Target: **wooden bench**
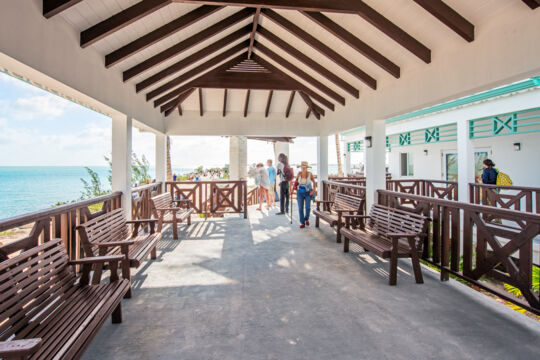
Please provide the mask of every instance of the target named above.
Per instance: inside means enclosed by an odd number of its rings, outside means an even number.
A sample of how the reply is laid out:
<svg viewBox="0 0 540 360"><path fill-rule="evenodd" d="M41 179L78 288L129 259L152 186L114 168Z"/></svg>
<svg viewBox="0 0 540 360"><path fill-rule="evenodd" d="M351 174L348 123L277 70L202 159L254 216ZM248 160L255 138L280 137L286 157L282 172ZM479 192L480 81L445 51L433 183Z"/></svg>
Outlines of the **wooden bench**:
<svg viewBox="0 0 540 360"><path fill-rule="evenodd" d="M164 223L171 223L173 230L173 238L178 240L178 228L177 230L178 223L181 223L186 220L188 225L191 225L191 214L195 211L191 206L191 200L173 200L171 193L165 193L151 198L154 216L158 221L158 232L160 232ZM179 204L183 204L185 208L178 206Z"/></svg>
<svg viewBox="0 0 540 360"><path fill-rule="evenodd" d="M130 281L124 275L120 279L117 273L120 262L127 261L123 255L86 258L70 262L61 239L53 239L43 244L26 250L0 263L0 357L4 359L79 359L108 317L112 316L112 323L121 323L121 300L130 289ZM111 273L109 282L90 285L91 268L102 268L106 262L109 266ZM73 265L80 265L82 269L80 277L74 272Z"/></svg>
<svg viewBox="0 0 540 360"><path fill-rule="evenodd" d="M390 258L389 285L395 285L397 280L397 264L398 258L411 257L416 283L423 283L423 279L420 266L419 257L422 251L423 241L427 234L429 219L424 216L410 212L387 207L380 205L372 205L369 216L353 215L345 215L346 225L341 231L344 237L344 252L349 252L349 241L353 241L381 258ZM351 219L368 219L367 225L354 230L351 225Z"/></svg>
<svg viewBox="0 0 540 360"><path fill-rule="evenodd" d="M364 206L364 200L360 198L353 196L340 193L336 193L333 201L316 201L316 210L312 211L316 218L315 226L319 227L321 219L327 222L331 227L335 226L337 230L336 241L341 244L341 229L344 224L344 221L342 217L345 212L351 215L357 215L362 214ZM321 209L321 204L323 204L323 209Z"/></svg>
<svg viewBox="0 0 540 360"><path fill-rule="evenodd" d="M144 259L150 254L152 259L156 259L156 246L162 236L160 232L154 232L156 219L138 220L127 221L123 209L121 208L105 213L76 227L79 232L82 248L86 257L113 255L124 255L128 260L125 271L129 275L129 267L138 268ZM150 232L140 235L138 234L140 225L150 224ZM101 274L97 273L95 279L99 283ZM133 224L133 229L131 232L128 224ZM129 292L127 297L132 296Z"/></svg>

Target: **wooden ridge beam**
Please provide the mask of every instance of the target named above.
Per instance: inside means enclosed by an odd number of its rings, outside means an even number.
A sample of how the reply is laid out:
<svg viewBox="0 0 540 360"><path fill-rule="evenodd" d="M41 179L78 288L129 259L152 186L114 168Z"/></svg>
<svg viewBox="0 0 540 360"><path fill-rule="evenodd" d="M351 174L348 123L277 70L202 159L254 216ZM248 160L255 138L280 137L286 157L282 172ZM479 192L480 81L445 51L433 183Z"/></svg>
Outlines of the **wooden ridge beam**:
<svg viewBox="0 0 540 360"><path fill-rule="evenodd" d="M227 91L228 93L227 89L224 89L223 107L223 117L227 116L226 115L227 101Z"/></svg>
<svg viewBox="0 0 540 360"><path fill-rule="evenodd" d="M250 89L248 89L246 93L245 103L244 108L244 117L247 117L249 103L250 95Z"/></svg>
<svg viewBox="0 0 540 360"><path fill-rule="evenodd" d="M273 95L273 90L269 90L271 91L269 92L266 106L265 111L265 117L267 117L269 116L269 112L272 99Z"/></svg>
<svg viewBox="0 0 540 360"><path fill-rule="evenodd" d="M385 17L366 4L358 0L358 5L363 9L357 13L358 15L382 32L422 60L427 63L431 63L431 50Z"/></svg>
<svg viewBox="0 0 540 360"><path fill-rule="evenodd" d="M189 79L198 75L208 70L217 65L221 62L232 56L238 52L243 50L247 47L247 43L240 43L234 47L208 60L204 63L190 70L176 78L161 86L146 94L146 100L148 101L161 94L181 84ZM164 98L156 100L154 104L155 107L161 104ZM165 101L171 98L166 98L167 94L165 97Z"/></svg>
<svg viewBox="0 0 540 360"><path fill-rule="evenodd" d="M258 34L262 36L287 53L308 66L347 92L356 98L359 98L359 90L354 87L316 62L306 55L271 32L259 25Z"/></svg>
<svg viewBox="0 0 540 360"><path fill-rule="evenodd" d="M253 15L254 11L253 9L244 9L202 30L198 33L178 43L123 72L123 80L126 81L142 73L180 53L200 43L221 32Z"/></svg>
<svg viewBox="0 0 540 360"><path fill-rule="evenodd" d="M289 0L173 0L178 3L199 4L227 6L256 7L294 10L315 11L345 13L356 13L362 10L361 1L355 0L295 0L293 1Z"/></svg>
<svg viewBox="0 0 540 360"><path fill-rule="evenodd" d="M203 104L203 97L202 88L199 87L198 90L199 100L200 116L202 117L204 113Z"/></svg>
<svg viewBox="0 0 540 360"><path fill-rule="evenodd" d="M136 21L172 3L172 0L143 0L120 12L81 32L80 37L80 46L84 48L123 28Z"/></svg>
<svg viewBox="0 0 540 360"><path fill-rule="evenodd" d="M292 106L296 91L292 91L290 95L286 110L286 112L285 114L287 119L289 117Z"/></svg>
<svg viewBox="0 0 540 360"><path fill-rule="evenodd" d="M220 39L200 50L151 76L144 80L136 84L136 92L139 92L171 75L172 75L201 60L208 56L238 40L249 33L248 27L244 27ZM242 44L242 50L244 47Z"/></svg>
<svg viewBox="0 0 540 360"><path fill-rule="evenodd" d="M105 56L105 66L109 68L118 63L154 44L195 23L203 19L221 9L223 7L209 6L205 5L183 15L174 20L139 38L112 52Z"/></svg>
<svg viewBox="0 0 540 360"><path fill-rule="evenodd" d="M293 35L299 38L318 51L333 61L338 65L359 79L373 89L377 89L377 81L372 77L329 47L302 29L274 11L272 10L266 9L262 11L263 15Z"/></svg>
<svg viewBox="0 0 540 360"><path fill-rule="evenodd" d="M261 9L262 8L258 7L254 15L252 29L250 37L250 42L248 50L248 60L249 58L250 60L252 51L255 38L255 35L257 30Z"/></svg>
<svg viewBox="0 0 540 360"><path fill-rule="evenodd" d="M82 1L83 0L43 0L43 16L46 18L50 18L71 7Z"/></svg>
<svg viewBox="0 0 540 360"><path fill-rule="evenodd" d="M345 98L341 96L305 72L289 62L262 44L257 42L255 48L259 51L278 64L297 76L303 79L321 91L341 104L345 106Z"/></svg>
<svg viewBox="0 0 540 360"><path fill-rule="evenodd" d="M529 6L533 10L539 7L540 5L540 0L523 0L524 3Z"/></svg>
<svg viewBox="0 0 540 360"><path fill-rule="evenodd" d="M306 16L312 20L357 51L389 73L398 79L400 76L400 68L395 64L376 50L339 25L323 14L316 12L301 12Z"/></svg>
<svg viewBox="0 0 540 360"><path fill-rule="evenodd" d="M470 42L474 41L475 33L474 25L441 0L413 0L419 5L434 16L444 24L453 30L467 41Z"/></svg>

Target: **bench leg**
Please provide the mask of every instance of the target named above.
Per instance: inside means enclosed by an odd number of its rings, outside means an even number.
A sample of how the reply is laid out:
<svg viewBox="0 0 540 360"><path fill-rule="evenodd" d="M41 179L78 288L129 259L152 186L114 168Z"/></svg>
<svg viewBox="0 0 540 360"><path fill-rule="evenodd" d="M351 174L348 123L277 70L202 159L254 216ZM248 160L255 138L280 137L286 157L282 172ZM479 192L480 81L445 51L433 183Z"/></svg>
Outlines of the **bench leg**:
<svg viewBox="0 0 540 360"><path fill-rule="evenodd" d="M340 231L341 227L339 223L337 224L336 237L336 241L337 243L341 243L341 233Z"/></svg>
<svg viewBox="0 0 540 360"><path fill-rule="evenodd" d="M154 260L157 258L157 244L152 248L151 253L151 259Z"/></svg>
<svg viewBox="0 0 540 360"><path fill-rule="evenodd" d="M162 230L163 223L163 219L161 216L160 219L158 221L157 232L161 232Z"/></svg>
<svg viewBox="0 0 540 360"><path fill-rule="evenodd" d="M344 252L347 253L349 252L349 238L345 237L344 238Z"/></svg>
<svg viewBox="0 0 540 360"><path fill-rule="evenodd" d="M397 249L392 249L391 258L390 257L389 285L396 285L397 281L397 276L398 258Z"/></svg>
<svg viewBox="0 0 540 360"><path fill-rule="evenodd" d="M174 221L173 224L173 238L176 240L178 240L178 226L177 221Z"/></svg>
<svg viewBox="0 0 540 360"><path fill-rule="evenodd" d="M189 215L187 219L187 224L188 226L191 225L191 215Z"/></svg>
<svg viewBox="0 0 540 360"><path fill-rule="evenodd" d="M319 228L319 218L317 215L316 218L315 224L316 228Z"/></svg>
<svg viewBox="0 0 540 360"><path fill-rule="evenodd" d="M121 323L122 321L122 317L121 302L119 302L119 303L115 309L112 314L112 323Z"/></svg>
<svg viewBox="0 0 540 360"><path fill-rule="evenodd" d="M421 284L423 283L423 277L419 260L418 254L417 252L413 250L411 254L411 259L414 273L415 277L416 283Z"/></svg>

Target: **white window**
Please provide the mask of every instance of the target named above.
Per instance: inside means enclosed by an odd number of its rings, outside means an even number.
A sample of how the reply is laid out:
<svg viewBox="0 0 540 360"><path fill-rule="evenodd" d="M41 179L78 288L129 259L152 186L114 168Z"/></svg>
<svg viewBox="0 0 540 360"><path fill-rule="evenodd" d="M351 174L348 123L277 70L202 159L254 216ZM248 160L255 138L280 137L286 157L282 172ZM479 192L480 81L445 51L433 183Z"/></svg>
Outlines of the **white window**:
<svg viewBox="0 0 540 360"><path fill-rule="evenodd" d="M414 171L412 153L400 153L400 176L414 176Z"/></svg>

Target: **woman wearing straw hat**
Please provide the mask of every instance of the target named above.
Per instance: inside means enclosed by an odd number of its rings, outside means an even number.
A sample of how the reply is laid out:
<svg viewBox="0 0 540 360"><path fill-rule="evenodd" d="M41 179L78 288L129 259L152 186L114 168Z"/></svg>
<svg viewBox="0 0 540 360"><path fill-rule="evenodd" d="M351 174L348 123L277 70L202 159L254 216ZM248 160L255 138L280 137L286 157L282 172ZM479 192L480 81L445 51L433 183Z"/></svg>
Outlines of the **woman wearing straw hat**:
<svg viewBox="0 0 540 360"><path fill-rule="evenodd" d="M304 228L305 226L309 226L309 219L311 203L312 199L316 192L316 183L314 177L312 173L307 170L311 168L307 161L302 161L301 165L297 167L302 168L298 175L296 181L295 187L297 190L297 200L299 211L300 228Z"/></svg>

